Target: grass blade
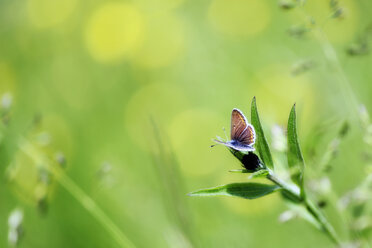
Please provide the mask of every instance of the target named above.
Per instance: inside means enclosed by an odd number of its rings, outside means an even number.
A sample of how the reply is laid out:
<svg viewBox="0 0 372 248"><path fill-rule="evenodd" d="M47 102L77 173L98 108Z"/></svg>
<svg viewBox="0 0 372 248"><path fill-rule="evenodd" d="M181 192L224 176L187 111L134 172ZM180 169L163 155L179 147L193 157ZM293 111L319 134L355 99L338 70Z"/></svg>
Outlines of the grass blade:
<svg viewBox="0 0 372 248"><path fill-rule="evenodd" d="M123 232L96 203L93 199L82 190L61 168L57 166L51 166L53 163L49 161L48 157L38 151L28 140L24 139L20 139L19 146L20 150L30 157L35 163L33 164L41 164L50 165L46 168L48 168L49 172L53 174L58 182L92 215L106 230L108 233L118 244L121 247L135 248L136 246Z"/></svg>
<svg viewBox="0 0 372 248"><path fill-rule="evenodd" d="M256 98L254 97L251 104L251 121L253 126L254 126L256 133L256 147L259 153L261 159L266 166L272 169L274 167L272 158L269 146L265 137L260 121L257 109L256 102Z"/></svg>
<svg viewBox="0 0 372 248"><path fill-rule="evenodd" d="M291 171L291 178L296 184L300 186L302 193L303 191L303 177L304 165L304 161L298 140L297 131L296 121L296 117L295 104L291 111L289 116L287 129L288 149L287 157L288 159L288 165Z"/></svg>
<svg viewBox="0 0 372 248"><path fill-rule="evenodd" d="M191 196L219 196L223 195L228 196L234 196L243 198L248 199L255 199L266 195L272 193L280 188L279 186L275 185L271 185L256 183L233 183L229 184L205 189L198 190L188 194Z"/></svg>

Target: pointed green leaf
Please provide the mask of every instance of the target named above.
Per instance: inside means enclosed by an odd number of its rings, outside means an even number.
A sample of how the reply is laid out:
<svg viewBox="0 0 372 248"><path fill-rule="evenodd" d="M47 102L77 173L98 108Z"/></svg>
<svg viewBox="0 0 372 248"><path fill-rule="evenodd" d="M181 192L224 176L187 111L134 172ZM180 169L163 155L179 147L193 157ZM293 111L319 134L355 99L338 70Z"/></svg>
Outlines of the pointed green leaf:
<svg viewBox="0 0 372 248"><path fill-rule="evenodd" d="M236 173L251 173L254 171L250 171L246 169L237 169L233 170L229 170L229 172Z"/></svg>
<svg viewBox="0 0 372 248"><path fill-rule="evenodd" d="M282 197L286 200L294 204L300 204L302 201L302 199L298 196L287 190L283 189L280 193L281 193Z"/></svg>
<svg viewBox="0 0 372 248"><path fill-rule="evenodd" d="M279 186L275 185L271 185L256 183L233 183L230 184L214 187L213 188L203 189L189 193L190 196L218 196L222 195L239 197L247 199L253 199L261 197L266 195L272 193L280 188Z"/></svg>
<svg viewBox="0 0 372 248"><path fill-rule="evenodd" d="M297 134L296 119L296 115L295 106L294 104L291 111L289 116L287 129L288 149L287 157L288 159L288 165L290 169L291 173L291 177L294 182L298 185L300 186L302 192L303 188L303 180L304 162L302 154L298 140Z"/></svg>
<svg viewBox="0 0 372 248"><path fill-rule="evenodd" d="M270 168L273 169L274 166L270 150L261 125L257 109L255 96L254 97L251 104L251 121L253 126L254 126L256 133L256 141L255 145L259 153L260 157L265 165Z"/></svg>
<svg viewBox="0 0 372 248"><path fill-rule="evenodd" d="M253 173L249 176L249 179L258 178L266 177L269 173L270 172L266 169L261 169L263 170L259 170Z"/></svg>

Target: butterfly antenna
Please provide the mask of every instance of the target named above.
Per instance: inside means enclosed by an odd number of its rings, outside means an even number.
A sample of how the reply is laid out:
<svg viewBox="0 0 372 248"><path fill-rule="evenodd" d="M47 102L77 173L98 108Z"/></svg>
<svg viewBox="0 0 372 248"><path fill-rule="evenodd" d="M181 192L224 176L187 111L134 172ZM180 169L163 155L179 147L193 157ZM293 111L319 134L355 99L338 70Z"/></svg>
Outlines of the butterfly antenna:
<svg viewBox="0 0 372 248"><path fill-rule="evenodd" d="M228 140L228 139L225 127L223 127L223 129L225 136L226 140Z"/></svg>
<svg viewBox="0 0 372 248"><path fill-rule="evenodd" d="M213 143L214 142L216 143L210 146L211 148L215 146L220 145L219 141L220 142L222 142L222 139L218 136L217 135L217 139L212 139Z"/></svg>

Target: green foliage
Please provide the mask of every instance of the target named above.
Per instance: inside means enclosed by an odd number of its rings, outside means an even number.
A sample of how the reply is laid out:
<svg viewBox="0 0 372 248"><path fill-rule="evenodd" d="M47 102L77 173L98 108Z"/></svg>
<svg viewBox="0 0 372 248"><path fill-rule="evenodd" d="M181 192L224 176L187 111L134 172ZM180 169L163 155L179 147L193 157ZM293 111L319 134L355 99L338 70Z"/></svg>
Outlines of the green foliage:
<svg viewBox="0 0 372 248"><path fill-rule="evenodd" d="M331 240L336 244L341 244L333 228L318 207L309 200L305 194L304 180L303 176L305 167L303 157L298 139L295 105L293 106L288 119L287 135L288 147L287 151L288 169L292 180L295 184L284 181L277 176L271 168L274 168L271 153L262 128L259 117L256 104L256 99L253 97L251 108L251 120L256 130L257 135L256 146L261 158L268 167L260 167L255 171L251 171L244 169L229 171L240 173L252 173L249 179L260 178L265 178L275 184L273 185L247 182L235 183L195 191L189 194L191 196L218 196L222 195L239 197L247 199L253 199L261 197L274 192L280 190L282 196L290 205L292 209L296 209L298 216L306 220L328 235ZM244 164L244 159L245 153L229 148L230 152ZM344 124L339 132L339 136L341 137L347 134L348 126Z"/></svg>
<svg viewBox="0 0 372 248"><path fill-rule="evenodd" d="M233 183L216 187L198 190L193 192L189 193L190 196L219 196L223 195L228 196L234 196L243 198L248 199L255 199L269 194L274 192L280 188L279 186L275 185L271 185L256 183Z"/></svg>
<svg viewBox="0 0 372 248"><path fill-rule="evenodd" d="M252 171L245 169L237 169L235 170L229 170L229 172L236 173L252 173Z"/></svg>
<svg viewBox="0 0 372 248"><path fill-rule="evenodd" d="M372 243L372 124L365 114L372 110L371 57L372 33L371 16L372 1L329 0L321 1L291 0L265 1L222 0L200 1L87 1L84 6L74 1L30 1L0 1L0 168L0 247L174 247L244 247L303 247L306 237L310 237L312 247L332 247L328 240L298 222L307 220L338 243L337 238L329 224L333 224L343 244L336 247L369 247ZM257 131L256 152L265 168L247 170L242 162L246 153L230 150L243 166L221 147L209 150L210 140L222 126L228 124L231 104L247 109L254 95L258 98L250 117ZM275 196L251 202L239 197L201 200L186 196L189 191L233 182L273 184L279 187ZM297 137L306 165L303 172L297 164L288 170L286 130L290 104L297 101ZM280 209L294 213L290 219L301 219L289 226L274 224L273 215ZM303 187L299 187L291 176L302 174ZM346 135L347 125L336 135L342 120L346 120L351 131ZM148 119L152 117L158 129L156 135ZM364 116L361 125L357 112ZM293 240L293 226L297 234Z"/></svg>
<svg viewBox="0 0 372 248"><path fill-rule="evenodd" d="M269 171L265 169L261 169L263 170L259 170L255 172L250 175L249 179L258 178L262 178L266 177L269 173Z"/></svg>
<svg viewBox="0 0 372 248"><path fill-rule="evenodd" d="M298 195L294 194L287 190L283 190L282 192L281 190L281 194L284 199L295 204L297 204L301 203L302 199L301 197L298 197Z"/></svg>
<svg viewBox="0 0 372 248"><path fill-rule="evenodd" d="M256 133L256 142L255 146L256 146L264 165L272 169L274 167L272 158L269 146L265 137L264 132L261 125L257 108L256 103L256 98L254 97L251 104L251 121L253 126L254 126Z"/></svg>
<svg viewBox="0 0 372 248"><path fill-rule="evenodd" d="M287 152L288 166L289 166L292 180L303 190L303 179L304 165L304 161L300 147L297 135L296 117L295 104L290 113L288 121L287 131L287 135L288 153Z"/></svg>

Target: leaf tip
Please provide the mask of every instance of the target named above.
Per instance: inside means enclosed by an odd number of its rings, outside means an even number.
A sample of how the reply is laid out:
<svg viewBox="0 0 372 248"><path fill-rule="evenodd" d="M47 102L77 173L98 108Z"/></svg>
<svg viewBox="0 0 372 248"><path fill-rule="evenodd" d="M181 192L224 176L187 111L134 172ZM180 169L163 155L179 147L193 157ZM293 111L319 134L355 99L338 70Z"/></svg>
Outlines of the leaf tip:
<svg viewBox="0 0 372 248"><path fill-rule="evenodd" d="M298 103L295 102L292 107L291 112L296 112L296 104Z"/></svg>

